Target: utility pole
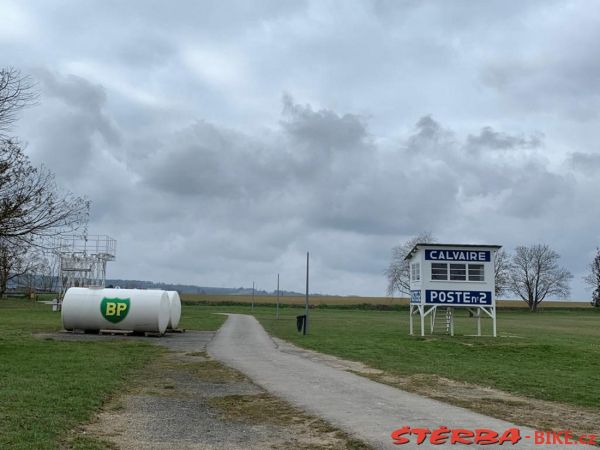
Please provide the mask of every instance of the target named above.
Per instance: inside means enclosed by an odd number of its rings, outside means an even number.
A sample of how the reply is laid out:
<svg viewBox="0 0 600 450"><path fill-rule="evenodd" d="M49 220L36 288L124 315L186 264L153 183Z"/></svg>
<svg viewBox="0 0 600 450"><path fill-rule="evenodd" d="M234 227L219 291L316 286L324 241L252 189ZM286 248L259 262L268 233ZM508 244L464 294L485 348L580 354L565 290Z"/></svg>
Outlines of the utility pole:
<svg viewBox="0 0 600 450"><path fill-rule="evenodd" d="M276 314L276 318L279 319L279 310L280 292L280 281L279 272L277 275L277 295Z"/></svg>
<svg viewBox="0 0 600 450"><path fill-rule="evenodd" d="M305 313L306 319L305 330L305 334L308 334L309 316L309 252L307 252L306 267L306 284L305 305Z"/></svg>
<svg viewBox="0 0 600 450"><path fill-rule="evenodd" d="M253 280L252 291L252 303L251 310L253 313L254 309L254 305L255 289L255 283Z"/></svg>

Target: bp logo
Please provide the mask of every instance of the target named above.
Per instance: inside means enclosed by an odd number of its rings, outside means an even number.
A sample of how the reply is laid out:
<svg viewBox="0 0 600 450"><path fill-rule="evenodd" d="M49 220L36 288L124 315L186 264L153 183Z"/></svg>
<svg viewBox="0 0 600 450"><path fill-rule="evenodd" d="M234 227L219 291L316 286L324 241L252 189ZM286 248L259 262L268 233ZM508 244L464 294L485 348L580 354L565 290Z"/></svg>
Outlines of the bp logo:
<svg viewBox="0 0 600 450"><path fill-rule="evenodd" d="M100 308L103 317L107 320L113 323L117 323L123 320L127 315L129 311L130 307L130 299L128 298L123 299L117 298L108 298L106 297L102 299Z"/></svg>

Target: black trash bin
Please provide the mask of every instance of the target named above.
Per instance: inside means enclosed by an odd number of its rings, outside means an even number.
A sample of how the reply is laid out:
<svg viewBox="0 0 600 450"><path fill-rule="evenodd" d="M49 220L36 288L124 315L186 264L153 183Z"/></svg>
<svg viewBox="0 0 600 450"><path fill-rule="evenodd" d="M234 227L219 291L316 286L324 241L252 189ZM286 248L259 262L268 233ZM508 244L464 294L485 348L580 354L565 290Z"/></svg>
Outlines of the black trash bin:
<svg viewBox="0 0 600 450"><path fill-rule="evenodd" d="M305 336L306 332L306 315L301 315L297 316L297 330L298 332L302 332Z"/></svg>

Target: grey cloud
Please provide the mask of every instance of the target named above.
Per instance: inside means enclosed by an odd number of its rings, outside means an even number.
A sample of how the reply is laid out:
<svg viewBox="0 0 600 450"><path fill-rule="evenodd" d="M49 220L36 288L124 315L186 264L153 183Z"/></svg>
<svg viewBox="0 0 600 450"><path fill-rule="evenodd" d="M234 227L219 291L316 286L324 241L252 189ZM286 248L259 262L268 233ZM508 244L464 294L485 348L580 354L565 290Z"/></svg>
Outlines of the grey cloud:
<svg viewBox="0 0 600 450"><path fill-rule="evenodd" d="M247 220L260 212L264 218L273 218L273 211L259 205L279 199L277 207L286 217L296 217L307 226L372 234L397 234L406 229L417 232L437 216L450 216L461 209L461 202L473 197L488 198L492 210L504 209L507 213L527 217L541 212L561 192L568 189L568 184L560 175L549 172L541 159L534 155L516 164L512 159L489 161L482 157L473 158L471 151L475 148L480 150L492 145L537 148L542 142L485 129L476 137L470 135L463 141L428 115L417 122L414 134L407 136L397 153L383 153L367 139L369 135L364 122L348 116L341 116L329 111L313 111L310 106L298 106L285 99L286 121L282 122L280 139L263 140L202 122L179 133L159 151L136 166L146 183L171 194L191 196L212 209L217 198L238 209ZM285 150L274 147L281 142L287 143Z"/></svg>
<svg viewBox="0 0 600 450"><path fill-rule="evenodd" d="M108 144L115 145L119 143L119 133L103 111L106 105L106 94L104 88L99 85L95 85L83 78L73 75L68 75L63 77L44 70L38 70L35 78L41 81L43 91L47 96L47 98L55 98L63 102L75 110L74 112L98 131Z"/></svg>
<svg viewBox="0 0 600 450"><path fill-rule="evenodd" d="M591 176L595 175L596 177L600 172L600 153L573 152L570 156L568 160L569 165L574 169L586 175Z"/></svg>
<svg viewBox="0 0 600 450"><path fill-rule="evenodd" d="M437 211L450 210L461 211L463 202L484 201L488 210L503 211L507 214L519 217L530 217L536 215L543 215L558 198L567 198L572 192L572 181L561 174L552 172L542 151L544 146L541 134L535 134L529 137L497 131L490 127L483 127L478 135L468 134L463 142L454 132L445 128L428 115L417 121L415 134L408 138L406 149L411 156L418 155L418 159L413 159L413 164L425 165L429 180L441 181L438 189L430 182L430 188L423 186L424 190L431 193L430 198L439 198L439 204L429 201L427 205ZM504 153L496 150L526 150L516 158L510 152ZM494 155L489 155L489 150L495 150ZM419 182L411 182L419 187Z"/></svg>
<svg viewBox="0 0 600 450"><path fill-rule="evenodd" d="M41 81L46 98L57 98L63 101L67 104L83 110L92 110L99 111L106 101L106 94L103 87L98 85L94 85L84 78L70 74L65 76L57 75L45 70L38 70L36 74L36 78Z"/></svg>
<svg viewBox="0 0 600 450"><path fill-rule="evenodd" d="M158 68L163 67L173 58L177 50L173 44L163 36L159 35L139 35L133 36L122 43L120 47L114 53L114 57L130 65L134 65L137 68L143 68L146 70L150 70L154 67Z"/></svg>
<svg viewBox="0 0 600 450"><path fill-rule="evenodd" d="M82 169L89 170L87 166L96 152L102 151L103 145L118 146L120 142L120 134L106 112L106 94L102 86L95 85L80 77L70 75L66 76L55 74L45 70L37 70L34 77L39 83L41 94L40 106L32 108L26 112L26 123L31 124L24 131L35 153L35 158L43 161L57 172L63 174L69 174L73 177L81 176Z"/></svg>
<svg viewBox="0 0 600 450"><path fill-rule="evenodd" d="M429 115L427 115L418 120L415 126L415 133L408 138L406 148L410 151L420 155L431 152L435 153L440 152L446 152L455 145L453 133L445 129Z"/></svg>
<svg viewBox="0 0 600 450"><path fill-rule="evenodd" d="M239 196L244 190L244 177L239 177L244 159L244 148L238 144L235 134L226 130L221 130L210 124L200 122L176 134L173 138L163 142L162 147L153 155L148 155L147 161L142 161L138 169L142 169L147 184L165 190L174 194L234 197Z"/></svg>
<svg viewBox="0 0 600 450"><path fill-rule="evenodd" d="M504 210L508 213L520 218L541 217L548 215L550 211L561 209L565 205L559 200L569 201L573 194L572 182L561 175L552 173L538 166L532 165L525 165L517 176L511 177L513 185L510 190L510 195L506 197L500 206Z"/></svg>
<svg viewBox="0 0 600 450"><path fill-rule="evenodd" d="M600 35L600 21L597 14L589 11L585 2L574 2L569 7L560 8L560 21L552 14L536 16L535 26L524 20L515 33L529 38L513 48L508 45L501 47L483 63L480 70L481 78L484 84L498 90L502 97L502 101L517 109L545 114L557 114L568 120L588 121L597 117L597 112L600 105L600 63L593 57Z"/></svg>
<svg viewBox="0 0 600 450"><path fill-rule="evenodd" d="M495 131L493 128L488 126L481 129L480 133L477 135L469 135L467 138L467 148L474 150L478 150L488 148L494 150L504 150L527 149L540 147L542 144L541 136L537 135L526 137L521 135L515 136L505 133Z"/></svg>
<svg viewBox="0 0 600 450"><path fill-rule="evenodd" d="M290 118L282 122L282 126L293 139L300 143L305 144L312 150L327 152L335 150L350 151L364 146L368 137L364 121L355 115L347 114L340 116L329 110L313 111L309 104L304 106L295 104L291 96L285 95L283 99L284 113Z"/></svg>
<svg viewBox="0 0 600 450"><path fill-rule="evenodd" d="M142 174L149 184L176 194L227 197L258 197L275 187L280 191L298 192L299 188L311 190L311 186L306 182L316 177L318 183L326 183L333 189L350 184L355 176L362 170L360 166L372 149L369 145L364 121L352 115L339 116L330 110L314 111L308 106L294 105L288 97L284 100L286 120L281 122L281 132L279 138L274 140L260 139L204 122L200 122L175 134L172 138L163 142L160 149L140 160L138 168L148 170ZM313 187L318 191L320 184Z"/></svg>

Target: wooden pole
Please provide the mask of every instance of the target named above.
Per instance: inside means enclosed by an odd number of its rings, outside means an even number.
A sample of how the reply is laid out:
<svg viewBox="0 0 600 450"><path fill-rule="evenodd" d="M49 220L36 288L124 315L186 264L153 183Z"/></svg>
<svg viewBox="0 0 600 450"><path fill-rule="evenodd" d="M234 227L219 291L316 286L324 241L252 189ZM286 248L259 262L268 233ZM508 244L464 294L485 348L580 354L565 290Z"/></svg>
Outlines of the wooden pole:
<svg viewBox="0 0 600 450"><path fill-rule="evenodd" d="M279 319L279 310L280 292L280 277L278 273L277 276L277 295L276 314L276 318Z"/></svg>

